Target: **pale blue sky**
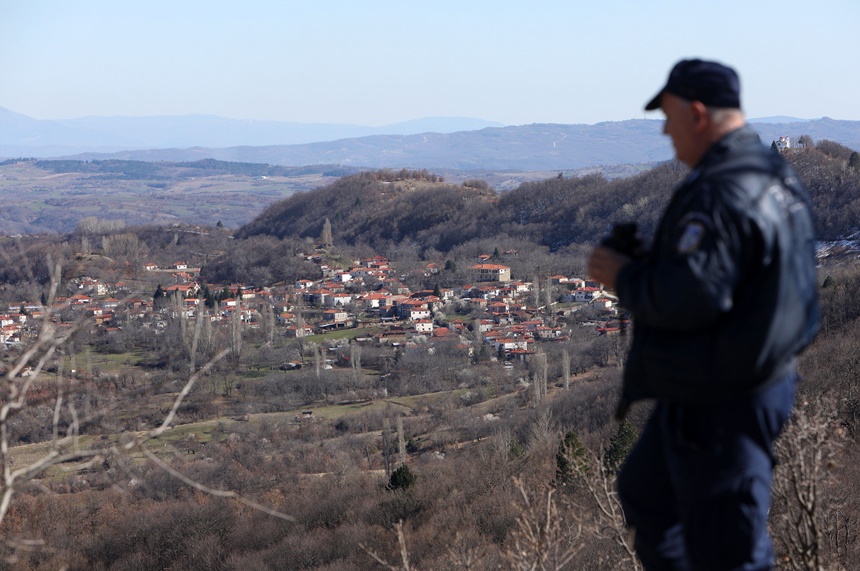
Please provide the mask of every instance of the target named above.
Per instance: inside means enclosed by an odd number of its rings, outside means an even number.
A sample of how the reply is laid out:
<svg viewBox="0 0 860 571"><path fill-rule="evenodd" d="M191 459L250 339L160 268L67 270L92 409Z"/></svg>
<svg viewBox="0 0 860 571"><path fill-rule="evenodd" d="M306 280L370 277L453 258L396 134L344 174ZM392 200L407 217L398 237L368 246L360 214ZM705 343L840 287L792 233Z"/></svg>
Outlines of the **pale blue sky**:
<svg viewBox="0 0 860 571"><path fill-rule="evenodd" d="M552 123L587 123L643 117L642 106L661 87L670 68L679 58L697 56L721 60L736 67L741 75L745 109L749 117L782 116L860 120L860 3L856 0L724 0L709 3L684 0L521 1L485 0L386 1L306 0L0 0L0 106L39 119L62 119L92 115L117 116L212 114L230 118L379 125L432 116L474 117L509 124Z"/></svg>

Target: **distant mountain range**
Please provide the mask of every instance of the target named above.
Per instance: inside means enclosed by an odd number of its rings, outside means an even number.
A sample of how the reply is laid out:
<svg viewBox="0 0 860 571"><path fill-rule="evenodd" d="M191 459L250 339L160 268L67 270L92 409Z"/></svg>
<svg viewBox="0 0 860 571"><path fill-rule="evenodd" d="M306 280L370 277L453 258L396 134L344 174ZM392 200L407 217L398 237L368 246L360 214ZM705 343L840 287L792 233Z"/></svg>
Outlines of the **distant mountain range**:
<svg viewBox="0 0 860 571"><path fill-rule="evenodd" d="M427 132L449 133L504 126L500 123L470 118L446 117L432 117L377 127L343 124L325 124L231 119L209 115L131 117L87 117L65 120L37 120L0 107L0 154L7 155L11 152L32 152L31 156L45 157L85 152L112 152L128 150L200 147L219 148L241 146L292 145L384 134L405 135Z"/></svg>
<svg viewBox="0 0 860 571"><path fill-rule="evenodd" d="M336 164L364 168L425 168L429 169L542 171L578 169L592 166L651 163L672 158L671 145L661 133L661 120L632 120L600 123L593 125L538 124L508 127L474 118L429 118L381 127L329 124L310 124L264 121L245 121L198 115L174 117L92 117L68 120L37 120L0 108L0 158L43 157L91 160L118 159L153 161L195 161L203 158L290 166ZM803 133L815 140L829 139L860 150L860 121L843 121L826 118L806 120L789 117L770 117L752 121L766 143L785 135L795 140Z"/></svg>

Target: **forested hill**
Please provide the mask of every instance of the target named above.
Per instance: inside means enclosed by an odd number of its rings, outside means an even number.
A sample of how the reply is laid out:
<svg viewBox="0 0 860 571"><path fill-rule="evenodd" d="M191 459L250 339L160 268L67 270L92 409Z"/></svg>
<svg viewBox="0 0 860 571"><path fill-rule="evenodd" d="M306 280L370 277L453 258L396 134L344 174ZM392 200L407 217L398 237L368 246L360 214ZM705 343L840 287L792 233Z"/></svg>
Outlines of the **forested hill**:
<svg viewBox="0 0 860 571"><path fill-rule="evenodd" d="M467 181L458 186L447 184L425 171L384 171L363 173L345 177L326 187L296 195L274 204L235 234L239 239L259 235L299 238L319 238L326 219L331 220L334 242L345 244L371 244L378 249L416 242L423 251L430 248L443 252L472 241L503 237L545 246L553 250L571 244L592 243L606 233L611 223L634 220L646 236L651 234L672 189L688 171L677 162L667 162L635 177L609 180L598 174L575 178L556 178L523 184L514 190L499 195L480 181ZM855 152L834 142L822 141L815 146L788 151L786 157L796 168L800 177L808 186L816 212L819 239L835 240L849 236L857 230L860 219L860 160Z"/></svg>
<svg viewBox="0 0 860 571"><path fill-rule="evenodd" d="M330 220L335 244L369 244L380 250L400 244L418 244L422 250L430 248L443 252L471 241L503 236L512 239L545 245L553 249L569 244L589 241L606 232L608 221L637 219L646 228L652 227L669 190L683 175L684 169L675 163L667 163L634 178L609 181L600 174L574 178L556 178L525 184L514 190L499 195L480 180L466 181L461 185L451 185L413 171L388 171L368 172L346 177L329 186L297 195L272 205L257 218L237 231L237 239L258 235L300 238L319 238L326 219Z"/></svg>

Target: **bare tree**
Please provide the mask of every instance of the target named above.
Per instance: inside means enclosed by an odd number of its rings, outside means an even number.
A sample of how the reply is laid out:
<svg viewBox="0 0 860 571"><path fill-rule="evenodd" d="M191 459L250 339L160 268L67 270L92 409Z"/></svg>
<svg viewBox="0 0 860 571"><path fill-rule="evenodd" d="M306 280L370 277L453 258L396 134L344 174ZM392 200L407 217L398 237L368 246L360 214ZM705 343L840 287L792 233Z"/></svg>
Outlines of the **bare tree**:
<svg viewBox="0 0 860 571"><path fill-rule="evenodd" d="M569 390L570 374L570 358L568 350L565 348L562 353L562 376L563 386L565 390Z"/></svg>
<svg viewBox="0 0 860 571"><path fill-rule="evenodd" d="M141 241L136 234L130 233L117 234L104 236L102 240L104 253L108 257L120 262L127 262L127 267L133 272L142 265L149 253L149 249L145 242Z"/></svg>
<svg viewBox="0 0 860 571"><path fill-rule="evenodd" d="M565 569L582 547L581 535L582 527L580 522L572 519L567 521L561 516L555 494L555 490L551 488L537 492L532 492L519 480L515 479L518 496L517 509L521 512L516 522L517 526L511 534L510 545L502 555L508 569L518 571L558 571Z"/></svg>
<svg viewBox="0 0 860 571"><path fill-rule="evenodd" d="M602 454L587 452L585 458L575 455L578 451L562 449L562 453L568 455L567 463L578 484L585 492L590 505L584 510L591 515L591 519L584 524L592 536L610 539L621 548L625 562L624 568L639 571L643 569L635 553L632 535L626 525L623 510L618 496L616 483L617 471L607 467Z"/></svg>
<svg viewBox="0 0 860 571"><path fill-rule="evenodd" d="M262 313L266 344L270 345L274 342L275 328L275 322L274 309L271 303L265 303L261 309Z"/></svg>
<svg viewBox="0 0 860 571"><path fill-rule="evenodd" d="M323 360L321 350L319 345L313 342L312 347L315 372L318 382L321 376L322 362Z"/></svg>
<svg viewBox="0 0 860 571"><path fill-rule="evenodd" d="M530 365L534 396L534 405L537 406L546 398L547 390L547 382L548 368L547 355L543 351L532 356Z"/></svg>
<svg viewBox="0 0 860 571"><path fill-rule="evenodd" d="M397 567L389 563L374 551L362 543L358 545L372 558L387 569L391 571L418 571L416 567L410 565L408 551L405 537L403 529L402 519L395 524L395 528L398 540L398 544L400 548L401 562L401 566Z"/></svg>
<svg viewBox="0 0 860 571"><path fill-rule="evenodd" d="M324 223L320 240L328 249L333 245L333 241L332 226L329 218L326 218Z"/></svg>
<svg viewBox="0 0 860 571"><path fill-rule="evenodd" d="M237 296L235 309L230 315L230 337L229 352L230 361L234 368L238 367L239 362L242 350L242 335L243 331L242 308L241 296Z"/></svg>
<svg viewBox="0 0 860 571"><path fill-rule="evenodd" d="M548 278L547 277L545 293L546 313L547 317L552 315L552 302L553 304L552 295L552 277Z"/></svg>
<svg viewBox="0 0 860 571"><path fill-rule="evenodd" d="M823 548L825 544L824 539L827 529L825 508L826 486L839 446L839 439L844 431L837 423L837 407L826 398L812 402L805 402L797 407L787 428L776 444L775 449L779 461L775 470L773 487L774 505L772 524L775 529L775 538L784 550L783 562L790 570L821 571L825 568Z"/></svg>
<svg viewBox="0 0 860 571"><path fill-rule="evenodd" d="M399 465L404 465L406 461L406 451L404 429L403 423L403 419L402 415L398 415L396 421L398 441Z"/></svg>
<svg viewBox="0 0 860 571"><path fill-rule="evenodd" d="M382 437L382 452L384 469L385 469L386 478L390 478L394 469L392 465L392 447L391 438L390 419L386 416L383 420L383 427L381 435Z"/></svg>
<svg viewBox="0 0 860 571"><path fill-rule="evenodd" d="M362 354L361 345L353 344L350 349L350 357L352 372L352 381L357 384L360 378L361 372L361 352Z"/></svg>

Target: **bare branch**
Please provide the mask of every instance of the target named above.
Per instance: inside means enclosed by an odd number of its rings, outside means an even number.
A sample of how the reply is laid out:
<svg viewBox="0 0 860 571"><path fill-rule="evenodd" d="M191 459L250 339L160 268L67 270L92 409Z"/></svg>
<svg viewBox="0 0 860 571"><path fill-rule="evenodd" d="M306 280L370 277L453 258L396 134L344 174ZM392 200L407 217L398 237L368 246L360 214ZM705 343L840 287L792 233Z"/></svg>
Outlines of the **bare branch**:
<svg viewBox="0 0 860 571"><path fill-rule="evenodd" d="M597 508L597 523L596 535L601 536L608 536L624 550L629 570L641 571L642 567L635 553L632 534L627 528L623 511L616 489L616 472L606 467L602 454L597 454L589 452L587 461L570 456L568 461L581 486L585 488L591 500ZM570 455L571 451L566 448L564 453Z"/></svg>
<svg viewBox="0 0 860 571"><path fill-rule="evenodd" d="M824 485L829 477L828 470L839 447L839 431L836 427L836 407L828 401L817 401L812 403L804 403L797 407L789 424L775 446L776 455L780 459L775 471L773 491L775 514L772 521L779 531L775 536L785 550L784 561L789 568L801 571L818 571L823 569L824 535L827 531L822 505L833 505L824 501Z"/></svg>
<svg viewBox="0 0 860 571"><path fill-rule="evenodd" d="M155 438L170 428L172 422L185 397L189 394L194 385L199 378L206 373L219 361L231 353L231 349L224 349L217 354L207 363L191 376L175 400L171 409L160 426L149 433L149 438Z"/></svg>
<svg viewBox="0 0 860 571"><path fill-rule="evenodd" d="M563 569L582 548L582 543L577 542L581 529L581 522L576 522L576 533L571 535L567 530L554 496L555 490L547 487L546 493L535 494L529 491L520 480L514 479L520 500L516 507L521 512L517 520L517 528L511 534L512 546L505 550L503 557L510 568L519 571L557 571Z"/></svg>
<svg viewBox="0 0 860 571"><path fill-rule="evenodd" d="M359 543L360 548L363 550L376 561L391 571L416 571L418 570L410 566L408 558L408 553L403 530L403 523L401 519L395 525L402 561L402 567L398 569L386 561L374 551L363 544Z"/></svg>

